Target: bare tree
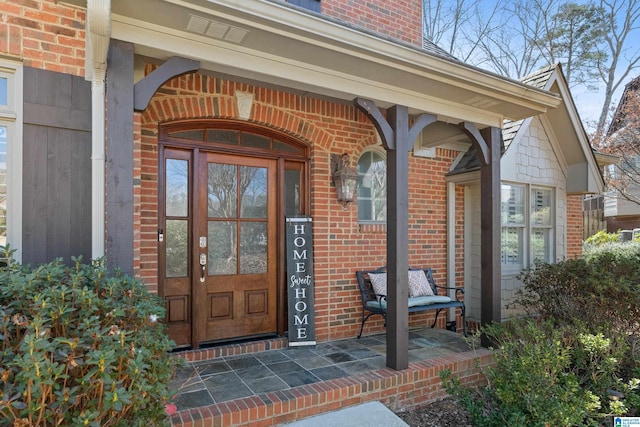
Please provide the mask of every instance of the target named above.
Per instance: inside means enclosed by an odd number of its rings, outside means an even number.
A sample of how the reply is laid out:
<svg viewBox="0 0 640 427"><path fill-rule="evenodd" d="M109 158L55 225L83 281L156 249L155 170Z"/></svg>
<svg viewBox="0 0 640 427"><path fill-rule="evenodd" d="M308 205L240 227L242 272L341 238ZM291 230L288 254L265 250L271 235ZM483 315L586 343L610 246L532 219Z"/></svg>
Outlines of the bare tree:
<svg viewBox="0 0 640 427"><path fill-rule="evenodd" d="M488 67L503 75L519 79L547 64L541 52L540 40L544 40L546 28L558 6L558 0L516 0L505 7L500 18L503 23L499 30L490 35L486 39L481 41L482 61L478 65Z"/></svg>
<svg viewBox="0 0 640 427"><path fill-rule="evenodd" d="M603 19L606 23L608 30L604 35L608 53L607 61L598 62L598 70L600 77L605 85L604 96L601 112L597 126L598 132L602 132L605 127L609 110L613 95L620 86L632 72L640 66L640 47L637 43L640 31L640 0L600 0L599 4Z"/></svg>
<svg viewBox="0 0 640 427"><path fill-rule="evenodd" d="M468 63L476 53L481 41L487 37L500 26L498 16L502 8L502 0L497 0L491 7L487 7L481 0L424 0L423 5L423 33L424 37L457 58Z"/></svg>

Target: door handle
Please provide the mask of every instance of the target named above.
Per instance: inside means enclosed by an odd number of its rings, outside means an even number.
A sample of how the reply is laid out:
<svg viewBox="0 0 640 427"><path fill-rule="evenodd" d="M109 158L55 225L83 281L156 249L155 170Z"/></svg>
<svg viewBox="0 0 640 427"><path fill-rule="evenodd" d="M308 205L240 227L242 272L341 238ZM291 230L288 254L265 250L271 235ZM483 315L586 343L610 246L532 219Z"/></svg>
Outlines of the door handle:
<svg viewBox="0 0 640 427"><path fill-rule="evenodd" d="M207 255L205 254L200 254L199 257L199 261L201 268L200 282L203 283L205 282L206 274Z"/></svg>

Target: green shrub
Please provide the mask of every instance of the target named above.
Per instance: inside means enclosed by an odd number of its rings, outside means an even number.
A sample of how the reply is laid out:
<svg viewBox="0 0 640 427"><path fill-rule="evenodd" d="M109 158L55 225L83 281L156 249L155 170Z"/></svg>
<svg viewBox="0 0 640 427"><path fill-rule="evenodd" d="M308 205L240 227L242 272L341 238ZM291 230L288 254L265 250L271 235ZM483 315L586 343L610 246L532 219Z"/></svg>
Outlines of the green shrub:
<svg viewBox="0 0 640 427"><path fill-rule="evenodd" d="M640 326L637 321L640 316L640 243L619 243L600 246L587 252L582 259L571 259L554 264L538 263L534 269L523 272L519 278L525 286L517 301L528 313L538 315L562 325L569 325L579 328L584 332L595 334L602 332L607 336L616 333L631 336L638 336Z"/></svg>
<svg viewBox="0 0 640 427"><path fill-rule="evenodd" d="M618 233L608 233L602 230L589 237L585 241L585 248L596 247L604 244L618 242L620 237Z"/></svg>
<svg viewBox="0 0 640 427"><path fill-rule="evenodd" d="M457 397L468 410L477 426L497 427L504 426L561 426L584 425L587 420L599 414L600 399L589 390L582 388L578 376L572 370L572 348L565 345L563 331L548 323L538 324L534 319L518 319L501 324L496 324L483 328L483 332L496 344L494 355L495 364L485 372L489 384L474 394L464 388L447 373L442 375L447 391Z"/></svg>
<svg viewBox="0 0 640 427"><path fill-rule="evenodd" d="M474 391L466 389L445 373L445 385L468 409L478 426L524 425L535 426L601 425L607 416L637 416L640 411L640 306L640 244L635 241L591 246L582 259L573 259L553 264L540 263L518 276L525 288L516 300L524 309L525 317L482 328L482 332L495 346L493 367L485 372L489 386ZM603 425L611 425L610 419Z"/></svg>
<svg viewBox="0 0 640 427"><path fill-rule="evenodd" d="M147 291L138 281L120 274L108 275L101 262L86 266L75 259L75 266L70 268L59 261L30 268L13 263L0 271L0 425L33 426L56 425L123 426L159 425L165 422L164 406L168 399L168 383L177 362L166 353L174 346L164 332L164 326L157 321L165 315L161 300Z"/></svg>

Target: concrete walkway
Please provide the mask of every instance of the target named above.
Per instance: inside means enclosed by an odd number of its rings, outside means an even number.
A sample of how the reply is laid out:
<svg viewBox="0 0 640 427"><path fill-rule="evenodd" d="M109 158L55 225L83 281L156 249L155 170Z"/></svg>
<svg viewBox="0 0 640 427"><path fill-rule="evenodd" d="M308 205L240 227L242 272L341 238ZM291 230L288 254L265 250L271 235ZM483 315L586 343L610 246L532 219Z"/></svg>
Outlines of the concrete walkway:
<svg viewBox="0 0 640 427"><path fill-rule="evenodd" d="M408 425L380 402L375 401L331 412L304 419L293 423L286 424L287 427L360 427L364 426L371 427L408 427Z"/></svg>

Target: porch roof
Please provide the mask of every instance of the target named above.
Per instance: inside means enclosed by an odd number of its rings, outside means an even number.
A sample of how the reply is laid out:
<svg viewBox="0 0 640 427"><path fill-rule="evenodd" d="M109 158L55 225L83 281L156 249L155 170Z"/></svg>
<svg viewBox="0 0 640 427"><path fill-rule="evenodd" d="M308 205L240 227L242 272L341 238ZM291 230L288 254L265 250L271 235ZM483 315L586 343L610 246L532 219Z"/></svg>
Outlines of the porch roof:
<svg viewBox="0 0 640 427"><path fill-rule="evenodd" d="M175 55L199 61L202 70L220 73L264 85L274 85L302 94L308 93L351 102L355 97L366 97L382 108L398 105L407 105L410 114L427 113L436 114L440 121L450 123L473 122L480 128L487 126L501 127L505 118L516 120L545 112L561 103L556 94L464 64L434 46L427 50L399 42L352 25L275 0L138 0L112 3L110 20L111 38L133 43L136 54L164 61ZM87 0L63 0L67 3L86 7ZM88 43L87 51L90 60L92 43ZM89 31L90 37L101 37Z"/></svg>
<svg viewBox="0 0 640 427"><path fill-rule="evenodd" d="M553 135L559 146L558 154L567 166L567 192L572 193L601 193L604 189L604 182L594 153L572 98L570 91L559 64L553 64L538 70L524 78L523 82L542 89L557 93L562 98L562 102L558 108L550 111L542 116L542 120L548 132ZM529 120L525 119L518 120L505 120L502 130L502 135L505 153L518 137L521 130L527 127ZM449 175L453 175L477 170L481 167L474 147L470 147L463 157Z"/></svg>

